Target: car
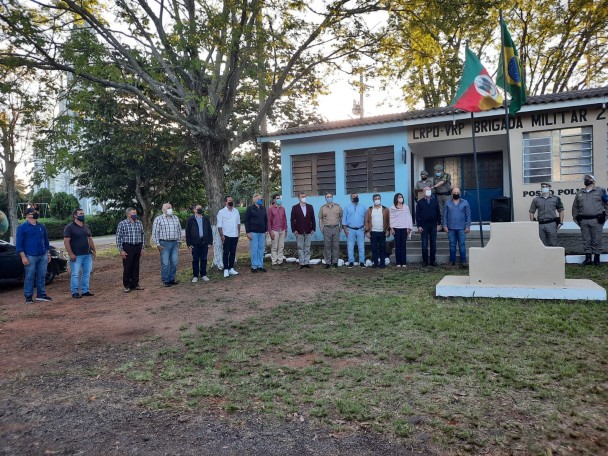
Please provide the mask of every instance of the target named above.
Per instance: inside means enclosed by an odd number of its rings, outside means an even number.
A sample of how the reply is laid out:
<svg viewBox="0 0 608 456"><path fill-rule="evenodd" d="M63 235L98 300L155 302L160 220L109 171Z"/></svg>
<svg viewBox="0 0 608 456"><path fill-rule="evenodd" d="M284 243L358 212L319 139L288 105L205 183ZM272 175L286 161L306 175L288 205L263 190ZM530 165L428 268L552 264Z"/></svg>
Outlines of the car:
<svg viewBox="0 0 608 456"><path fill-rule="evenodd" d="M0 240L0 282L18 281L23 283L25 272L20 255L18 254L14 245L6 241ZM51 260L47 268L47 274L45 280L46 284L52 283L56 276L67 271L67 265L68 261L64 254L61 250L50 246Z"/></svg>

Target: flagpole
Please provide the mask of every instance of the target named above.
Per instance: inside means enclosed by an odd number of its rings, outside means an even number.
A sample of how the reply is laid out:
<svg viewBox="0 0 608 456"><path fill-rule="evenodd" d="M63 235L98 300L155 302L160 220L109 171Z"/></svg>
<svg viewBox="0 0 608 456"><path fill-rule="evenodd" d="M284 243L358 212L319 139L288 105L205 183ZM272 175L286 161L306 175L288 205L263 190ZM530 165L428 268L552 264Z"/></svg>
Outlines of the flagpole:
<svg viewBox="0 0 608 456"><path fill-rule="evenodd" d="M476 145L476 138L474 122L474 114L471 110L471 118L472 140L473 145L474 165L476 185L477 203L478 215L479 227L481 242L481 246L484 247L484 241L482 225L481 205L480 198L480 189L479 180L478 165Z"/></svg>
<svg viewBox="0 0 608 456"><path fill-rule="evenodd" d="M509 116L507 100L507 87L508 65L507 59L505 58L504 45L504 36L502 24L503 23L502 10L499 10L501 38L501 52L503 64L503 73L504 75L503 80L504 100L505 122L507 152L508 164L508 176L511 199L510 210L511 208L510 220L514 222L514 209L513 186L512 171L510 147L510 139Z"/></svg>

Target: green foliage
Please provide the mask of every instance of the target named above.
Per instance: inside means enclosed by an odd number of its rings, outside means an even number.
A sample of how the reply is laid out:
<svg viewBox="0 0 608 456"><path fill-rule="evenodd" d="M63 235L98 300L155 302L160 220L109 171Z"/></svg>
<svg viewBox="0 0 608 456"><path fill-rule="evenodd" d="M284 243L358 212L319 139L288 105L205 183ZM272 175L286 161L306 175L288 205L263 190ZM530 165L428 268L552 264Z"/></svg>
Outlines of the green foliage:
<svg viewBox="0 0 608 456"><path fill-rule="evenodd" d="M75 196L68 194L64 192L57 192L53 197L50 203L50 207L51 215L55 218L61 219L65 219L71 217L73 211L79 207L79 202Z"/></svg>
<svg viewBox="0 0 608 456"><path fill-rule="evenodd" d="M53 199L53 195L52 193L49 189L45 188L41 188L40 190L33 195L32 200L33 203L41 203L50 204L52 199Z"/></svg>

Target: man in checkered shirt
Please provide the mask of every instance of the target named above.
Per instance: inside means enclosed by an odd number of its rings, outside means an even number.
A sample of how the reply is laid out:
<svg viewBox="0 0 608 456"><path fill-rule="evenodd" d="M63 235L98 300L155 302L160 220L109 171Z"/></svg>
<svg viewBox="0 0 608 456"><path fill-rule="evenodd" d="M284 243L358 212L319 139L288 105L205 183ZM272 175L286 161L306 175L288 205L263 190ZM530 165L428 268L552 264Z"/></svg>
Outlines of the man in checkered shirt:
<svg viewBox="0 0 608 456"><path fill-rule="evenodd" d="M178 217L173 214L172 204L166 202L162 207L163 214L157 216L154 220L152 230L152 244L156 246L160 253L161 267L161 277L164 288L180 283L176 279L179 246L181 242L181 225Z"/></svg>

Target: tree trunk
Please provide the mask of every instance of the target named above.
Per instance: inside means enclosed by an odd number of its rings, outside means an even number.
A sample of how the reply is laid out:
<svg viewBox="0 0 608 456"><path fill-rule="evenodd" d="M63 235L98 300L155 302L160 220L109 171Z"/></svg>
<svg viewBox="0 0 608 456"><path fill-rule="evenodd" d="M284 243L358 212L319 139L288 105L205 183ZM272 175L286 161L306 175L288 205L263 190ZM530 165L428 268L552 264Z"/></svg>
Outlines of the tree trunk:
<svg viewBox="0 0 608 456"><path fill-rule="evenodd" d="M5 169L4 177L6 185L7 194L8 216L10 231L10 237L12 242L16 242L16 232L18 224L17 203L15 181L15 177L16 163L6 159L5 164L6 171Z"/></svg>
<svg viewBox="0 0 608 456"><path fill-rule="evenodd" d="M224 167L227 162L228 154L228 140L217 140L207 137L197 137L196 140L204 175L210 218L213 229L213 242L214 250L213 265L223 270L223 263L222 256L223 252L221 240L217 231L217 212L224 207L224 193L225 189L224 174Z"/></svg>
<svg viewBox="0 0 608 456"><path fill-rule="evenodd" d="M142 215L141 220L143 225L144 231L144 243L145 247L150 247L151 245L152 223L153 225L152 214L152 204L150 200L143 195L142 188L141 179L138 173L136 175L136 182L135 191L137 200L141 204L142 208Z"/></svg>

